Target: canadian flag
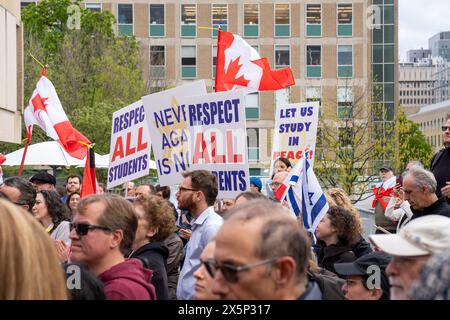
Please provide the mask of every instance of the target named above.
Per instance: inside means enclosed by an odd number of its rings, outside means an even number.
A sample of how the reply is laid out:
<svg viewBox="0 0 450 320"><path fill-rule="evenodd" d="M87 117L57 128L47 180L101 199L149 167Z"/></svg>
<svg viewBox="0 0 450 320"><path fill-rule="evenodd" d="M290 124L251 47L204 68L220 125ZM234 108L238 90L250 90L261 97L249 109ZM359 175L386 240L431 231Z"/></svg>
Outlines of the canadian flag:
<svg viewBox="0 0 450 320"><path fill-rule="evenodd" d="M26 126L28 139L31 140L32 128L35 124L42 128L49 137L59 142L66 151L72 156L79 159L84 159L87 153L87 149L85 145L79 142L80 141L86 144L92 144L87 138L75 129L72 126L64 111L57 94L53 85L46 76L46 71L44 69L30 100L24 112L24 118Z"/></svg>
<svg viewBox="0 0 450 320"><path fill-rule="evenodd" d="M291 68L285 68L271 71L269 63L267 58L261 58L257 51L239 36L219 29L218 36L217 58L215 88L216 92L239 89L243 89L248 93L258 91L262 91L277 90L291 86L295 84L294 77Z"/></svg>

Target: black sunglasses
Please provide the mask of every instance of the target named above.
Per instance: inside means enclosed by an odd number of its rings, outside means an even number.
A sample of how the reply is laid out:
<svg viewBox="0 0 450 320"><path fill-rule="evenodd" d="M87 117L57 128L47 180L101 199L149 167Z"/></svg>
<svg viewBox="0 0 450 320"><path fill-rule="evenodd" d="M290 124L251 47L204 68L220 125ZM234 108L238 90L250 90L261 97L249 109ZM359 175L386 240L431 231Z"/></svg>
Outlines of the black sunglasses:
<svg viewBox="0 0 450 320"><path fill-rule="evenodd" d="M444 132L450 129L450 126L442 126L442 131Z"/></svg>
<svg viewBox="0 0 450 320"><path fill-rule="evenodd" d="M70 223L70 230L71 232L74 228L78 236L83 236L87 235L90 230L101 229L99 230L109 231L113 231L109 228L104 226L94 225L82 223L72 223L74 222Z"/></svg>
<svg viewBox="0 0 450 320"><path fill-rule="evenodd" d="M267 259L251 264L240 266L236 266L229 264L225 263L223 264L219 264L212 259L208 259L203 262L208 273L213 279L218 270L220 270L225 280L230 283L237 283L239 280L238 274L243 271L251 269L258 266L273 263L280 258L276 257Z"/></svg>

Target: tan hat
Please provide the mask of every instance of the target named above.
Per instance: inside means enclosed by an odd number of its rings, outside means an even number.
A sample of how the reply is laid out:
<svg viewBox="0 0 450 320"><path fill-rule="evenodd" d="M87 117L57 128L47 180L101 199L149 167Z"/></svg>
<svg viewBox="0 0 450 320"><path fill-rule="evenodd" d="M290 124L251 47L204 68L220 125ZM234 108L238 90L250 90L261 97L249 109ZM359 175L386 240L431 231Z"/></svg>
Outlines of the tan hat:
<svg viewBox="0 0 450 320"><path fill-rule="evenodd" d="M374 245L390 255L397 256L420 256L431 255L442 252L446 249L450 247L450 218L438 215L429 215L415 219L408 223L405 227L401 228L398 234L390 234L370 235L369 238Z"/></svg>

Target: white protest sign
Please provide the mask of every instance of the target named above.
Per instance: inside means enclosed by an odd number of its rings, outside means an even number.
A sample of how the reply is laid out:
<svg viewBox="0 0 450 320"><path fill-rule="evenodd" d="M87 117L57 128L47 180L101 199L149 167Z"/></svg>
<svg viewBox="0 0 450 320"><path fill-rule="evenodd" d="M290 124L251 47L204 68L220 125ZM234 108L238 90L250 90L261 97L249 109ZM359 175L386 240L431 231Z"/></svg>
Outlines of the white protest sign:
<svg viewBox="0 0 450 320"><path fill-rule="evenodd" d="M148 175L150 162L150 141L145 121L145 112L141 100L140 100L113 113L111 136L110 155L110 162L108 171L107 188L109 189L126 182Z"/></svg>
<svg viewBox="0 0 450 320"><path fill-rule="evenodd" d="M183 180L182 173L189 169L189 150L188 141L189 129L186 120L186 111L179 101L191 96L205 95L207 93L205 82L202 80L164 91L142 97L144 107L146 115L146 122L152 142L152 147L156 163L159 182L161 186L167 186L179 184Z"/></svg>
<svg viewBox="0 0 450 320"><path fill-rule="evenodd" d="M202 169L210 171L217 177L218 182L219 198L234 198L240 193L249 189L249 170L247 154L247 141L245 107L245 98L241 90L235 90L182 99L181 102L185 107L187 121L190 132L190 138L191 170L197 170Z"/></svg>
<svg viewBox="0 0 450 320"><path fill-rule="evenodd" d="M319 108L320 104L318 101L310 102L282 105L277 105L272 154L272 162L281 157L286 158L294 165L302 156L306 152L308 152L308 157L312 167L313 165L317 133Z"/></svg>

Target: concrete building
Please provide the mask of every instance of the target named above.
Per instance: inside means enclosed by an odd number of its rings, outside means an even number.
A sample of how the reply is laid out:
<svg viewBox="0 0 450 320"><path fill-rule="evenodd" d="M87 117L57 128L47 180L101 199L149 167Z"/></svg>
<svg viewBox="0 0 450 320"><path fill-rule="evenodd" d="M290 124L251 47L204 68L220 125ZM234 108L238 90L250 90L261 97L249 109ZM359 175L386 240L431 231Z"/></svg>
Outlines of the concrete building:
<svg viewBox="0 0 450 320"><path fill-rule="evenodd" d="M429 39L429 48L431 51L432 57L441 57L445 59L450 62L450 31L446 31L448 32L440 32Z"/></svg>
<svg viewBox="0 0 450 320"><path fill-rule="evenodd" d="M435 66L427 64L422 65L415 63L401 63L399 66L399 100L402 110L408 115L414 114L418 112L422 106L435 103L434 90L434 74L436 70Z"/></svg>
<svg viewBox="0 0 450 320"><path fill-rule="evenodd" d="M418 113L409 116L408 118L418 124L421 130L425 135L427 140L432 146L435 153L443 147L443 140L442 138L443 134L441 128L445 124L447 120L450 116L450 99L439 103L423 106Z"/></svg>
<svg viewBox="0 0 450 320"><path fill-rule="evenodd" d="M0 142L21 143L21 129L22 119L21 115L23 108L23 56L22 31L20 15L20 3L15 0L0 0Z"/></svg>
<svg viewBox="0 0 450 320"><path fill-rule="evenodd" d="M321 100L323 117L341 118L352 114L353 100L361 92L365 101L369 101L373 85L379 89L374 102L383 102L388 110L383 118L377 119L381 127L392 122L398 100L397 80L398 74L398 0L355 0L351 1L325 0L320 1L306 0L266 1L224 0L216 3L208 0L187 1L165 0L96 0L82 3L87 9L99 11L106 10L112 12L117 18L116 30L119 35L135 35L140 44L144 68L144 77L154 92L170 85L177 85L198 79L206 79L208 90L213 91L215 71L217 38L216 31L200 28L220 25L222 29L240 35L264 57L268 58L272 68L291 67L297 84L285 90L248 95L246 108L250 170L252 175L267 175L270 166L275 107L276 103Z"/></svg>
<svg viewBox="0 0 450 320"><path fill-rule="evenodd" d="M423 49L415 49L407 51L407 63L415 63L420 61L421 60L431 57L431 50L421 48Z"/></svg>

